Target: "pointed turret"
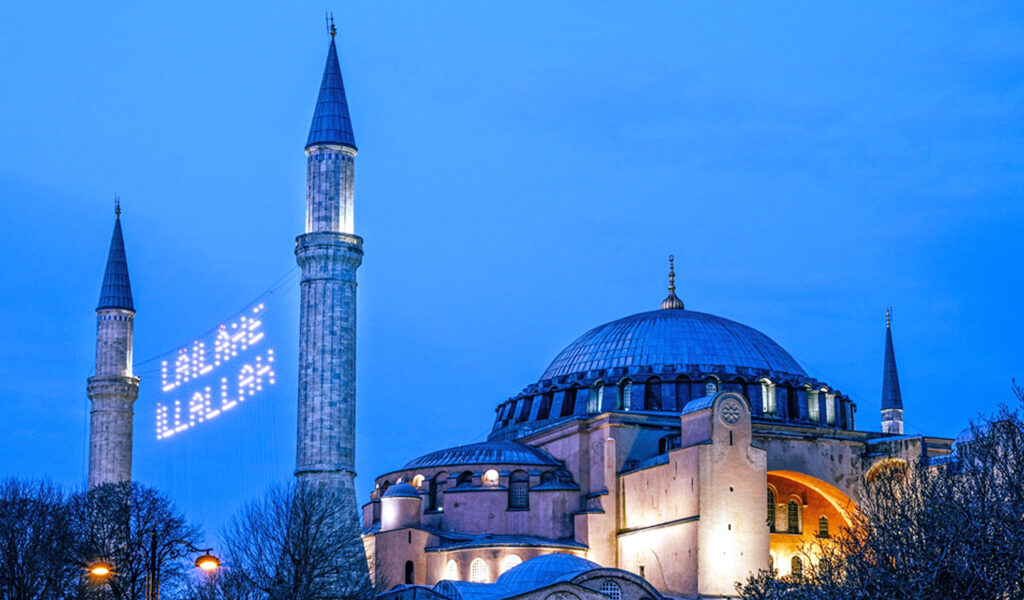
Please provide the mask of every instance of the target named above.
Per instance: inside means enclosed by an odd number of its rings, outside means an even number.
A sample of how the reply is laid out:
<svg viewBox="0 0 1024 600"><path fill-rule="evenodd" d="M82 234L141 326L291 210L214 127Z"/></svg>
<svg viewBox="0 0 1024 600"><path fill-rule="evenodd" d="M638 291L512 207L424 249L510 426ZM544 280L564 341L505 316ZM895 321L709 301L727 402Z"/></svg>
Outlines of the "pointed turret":
<svg viewBox="0 0 1024 600"><path fill-rule="evenodd" d="M356 148L345 90L334 39L335 31L332 24L329 50L315 111L307 141L306 148L318 145L338 145Z"/></svg>
<svg viewBox="0 0 1024 600"><path fill-rule="evenodd" d="M120 212L119 206L116 212L116 219L109 249L107 262L97 309L115 308L134 311L133 301L124 244L119 216Z"/></svg>
<svg viewBox="0 0 1024 600"><path fill-rule="evenodd" d="M882 430L884 433L903 434L903 408L891 330L891 309L887 309L886 316L886 337L885 342L881 407Z"/></svg>

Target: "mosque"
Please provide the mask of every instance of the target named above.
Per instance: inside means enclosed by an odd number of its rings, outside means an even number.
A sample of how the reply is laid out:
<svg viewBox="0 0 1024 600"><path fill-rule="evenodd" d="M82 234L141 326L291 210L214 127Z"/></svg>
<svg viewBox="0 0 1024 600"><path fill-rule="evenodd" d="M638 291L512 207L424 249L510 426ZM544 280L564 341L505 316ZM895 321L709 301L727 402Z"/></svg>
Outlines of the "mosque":
<svg viewBox="0 0 1024 600"><path fill-rule="evenodd" d="M638 309L658 307L593 327L565 347L538 378L512 397L499 401L487 441L434 451L376 477L375 488L350 531L362 537L366 553L347 568L348 586L364 598L370 585L388 600L657 600L663 597L721 597L735 595L734 583L771 566L781 574L799 576L810 559L800 548L841 531L872 473L896 461L928 461L950 454L953 439L903 434L903 409L889 318L886 322L880 421L856 427L857 408L847 394L809 375L787 351L758 329L720 316L688 309L676 294L671 263L665 300L637 298ZM334 486L357 513L353 487L355 376L355 273L362 256L362 242L353 227L355 141L332 31L328 57L307 146L307 224L294 249L302 272L296 477L299 481ZM119 219L115 226L97 317L97 370L88 387L93 404L90 443L90 485L130 480L132 409L139 383L131 368L133 305Z"/></svg>

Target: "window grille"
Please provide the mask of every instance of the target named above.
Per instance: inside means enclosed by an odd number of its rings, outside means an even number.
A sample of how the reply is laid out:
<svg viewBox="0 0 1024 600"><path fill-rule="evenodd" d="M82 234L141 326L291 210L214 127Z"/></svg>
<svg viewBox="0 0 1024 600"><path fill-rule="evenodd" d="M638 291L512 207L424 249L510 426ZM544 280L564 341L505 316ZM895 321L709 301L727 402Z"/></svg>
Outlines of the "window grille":
<svg viewBox="0 0 1024 600"><path fill-rule="evenodd" d="M799 506L795 500L790 500L787 506L787 521L788 519L787 530L788 533L800 533L800 525L799 521L800 517L800 511Z"/></svg>
<svg viewBox="0 0 1024 600"><path fill-rule="evenodd" d="M477 558L472 561L470 568L470 581L477 583L487 583L489 575L486 563L481 558Z"/></svg>
<svg viewBox="0 0 1024 600"><path fill-rule="evenodd" d="M509 486L509 492L508 509L525 509L529 508L529 483L528 474L524 471L515 471L511 476Z"/></svg>
<svg viewBox="0 0 1024 600"><path fill-rule="evenodd" d="M517 566L522 563L522 559L517 555L507 555L501 562L500 565L500 573L503 573Z"/></svg>
<svg viewBox="0 0 1024 600"><path fill-rule="evenodd" d="M795 578L802 578L803 572L803 568L802 559L798 556L793 556L791 560L791 575Z"/></svg>
<svg viewBox="0 0 1024 600"><path fill-rule="evenodd" d="M819 519L819 537L824 538L830 537L829 526L829 522L827 516L821 516Z"/></svg>
<svg viewBox="0 0 1024 600"><path fill-rule="evenodd" d="M773 489L769 487L767 491L767 521L771 532L776 532L776 514L775 493Z"/></svg>
<svg viewBox="0 0 1024 600"><path fill-rule="evenodd" d="M604 581L600 587L600 592L611 600L621 600L622 594L620 587L614 581Z"/></svg>
<svg viewBox="0 0 1024 600"><path fill-rule="evenodd" d="M444 579L455 581L459 580L458 568L457 564L454 560L450 560L447 564Z"/></svg>

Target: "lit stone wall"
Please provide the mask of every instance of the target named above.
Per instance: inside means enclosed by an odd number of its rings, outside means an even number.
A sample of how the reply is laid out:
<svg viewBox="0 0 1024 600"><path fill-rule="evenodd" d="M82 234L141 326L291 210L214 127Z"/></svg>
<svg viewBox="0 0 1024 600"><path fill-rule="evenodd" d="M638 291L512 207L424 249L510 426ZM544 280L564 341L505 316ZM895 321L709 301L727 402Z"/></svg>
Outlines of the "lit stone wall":
<svg viewBox="0 0 1024 600"><path fill-rule="evenodd" d="M734 583L767 566L769 559L769 532L766 523L766 455L764 451L751 445L752 436L749 406L745 398L736 393L722 393L715 398L713 409L690 415L684 415L682 419L708 419L711 424L711 443L699 446L700 505L698 575L698 592L705 595L734 595Z"/></svg>
<svg viewBox="0 0 1024 600"><path fill-rule="evenodd" d="M96 375L88 379L87 391L91 404L90 419L90 436L88 485L92 487L104 484L131 481L133 421L133 403L137 399L139 378L132 376L133 311L121 309L100 309L97 315Z"/></svg>
<svg viewBox="0 0 1024 600"><path fill-rule="evenodd" d="M329 231L350 234L354 233L354 166L355 150L346 146L332 146L322 145L313 147L307 150L307 192L306 233Z"/></svg>

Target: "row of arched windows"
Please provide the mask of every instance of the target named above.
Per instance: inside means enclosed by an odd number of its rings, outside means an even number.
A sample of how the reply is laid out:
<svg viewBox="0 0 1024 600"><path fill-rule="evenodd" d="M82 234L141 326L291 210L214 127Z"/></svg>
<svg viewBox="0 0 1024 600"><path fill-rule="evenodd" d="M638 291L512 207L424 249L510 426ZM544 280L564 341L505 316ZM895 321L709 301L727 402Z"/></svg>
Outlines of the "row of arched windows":
<svg viewBox="0 0 1024 600"><path fill-rule="evenodd" d="M515 510L529 509L529 474L524 470L516 470L509 475L508 496L508 508ZM447 472L441 471L429 480L426 501L424 510L429 512L443 510L443 496L449 484L449 476ZM460 473L456 476L456 484L453 490L473 486L473 472L468 470ZM499 483L499 473L494 469L489 469L482 475L481 482L484 487L497 487ZM553 480L556 475L547 472L542 475L542 480L546 476Z"/></svg>
<svg viewBox="0 0 1024 600"><path fill-rule="evenodd" d="M485 561L480 558L474 558L470 564L468 581L476 583L487 583L491 581L490 569ZM522 563L522 559L517 555L513 554L508 554L500 562L498 566L498 576ZM460 580L460 575L458 563L453 558L447 562L444 578L452 581ZM407 572L408 574L411 561L407 563ZM412 583L408 578L406 583Z"/></svg>
<svg viewBox="0 0 1024 600"><path fill-rule="evenodd" d="M785 533L798 534L802 532L802 507L795 499L791 499L786 505L786 513L787 520ZM767 492L767 522L772 533L778 532L776 521L776 512L777 508L775 491L772 487L768 487ZM829 522L827 516L821 515L818 520L818 537L825 538L830 537Z"/></svg>
<svg viewBox="0 0 1024 600"><path fill-rule="evenodd" d="M792 382L778 383L764 377L752 380L735 377L723 380L713 375L694 381L687 378L664 380L656 376L637 383L628 377L614 383L598 380L587 386L574 385L564 390L551 390L510 400L498 407L495 429L532 420L541 421L581 413L593 414L611 410L681 410L690 400L724 391L733 391L743 394L751 400L755 416L761 415L789 420L802 420L845 429L853 429L854 404L830 388ZM580 394L585 394L585 406L576 407Z"/></svg>

